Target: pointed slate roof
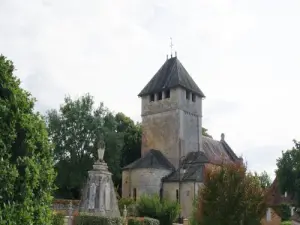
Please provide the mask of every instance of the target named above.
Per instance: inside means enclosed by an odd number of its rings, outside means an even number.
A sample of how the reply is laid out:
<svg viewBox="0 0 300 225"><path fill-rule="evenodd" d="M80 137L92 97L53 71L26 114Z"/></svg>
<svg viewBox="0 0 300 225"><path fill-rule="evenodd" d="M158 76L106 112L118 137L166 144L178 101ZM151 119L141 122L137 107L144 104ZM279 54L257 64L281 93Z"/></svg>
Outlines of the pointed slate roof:
<svg viewBox="0 0 300 225"><path fill-rule="evenodd" d="M139 94L138 96L140 97L151 94L177 87L182 87L201 97L206 97L191 77L187 71L176 57L172 57L166 61L158 71L149 82Z"/></svg>
<svg viewBox="0 0 300 225"><path fill-rule="evenodd" d="M126 166L123 168L124 170L129 169L151 168L162 169L167 169L174 170L174 167L168 160L161 152L157 150L152 149L150 150L149 150L147 154L143 157Z"/></svg>

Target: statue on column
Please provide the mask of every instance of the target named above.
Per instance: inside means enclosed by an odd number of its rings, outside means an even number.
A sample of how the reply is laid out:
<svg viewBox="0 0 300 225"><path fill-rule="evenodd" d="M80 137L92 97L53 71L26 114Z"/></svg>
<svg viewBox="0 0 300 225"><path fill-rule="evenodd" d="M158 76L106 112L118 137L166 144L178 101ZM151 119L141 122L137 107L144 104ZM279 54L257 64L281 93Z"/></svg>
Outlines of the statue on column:
<svg viewBox="0 0 300 225"><path fill-rule="evenodd" d="M97 144L97 145L98 161L103 162L104 162L103 157L104 159L105 147L105 143L103 139L101 137Z"/></svg>
<svg viewBox="0 0 300 225"><path fill-rule="evenodd" d="M97 151L97 159L93 166L92 170L88 171L88 178L84 188L83 193L81 197L80 208L80 212L86 212L101 216L118 217L120 216L118 205L117 197L114 189L114 185L112 179L112 173L108 171L108 167L104 160L105 147L105 143L103 138L101 135L96 143Z"/></svg>

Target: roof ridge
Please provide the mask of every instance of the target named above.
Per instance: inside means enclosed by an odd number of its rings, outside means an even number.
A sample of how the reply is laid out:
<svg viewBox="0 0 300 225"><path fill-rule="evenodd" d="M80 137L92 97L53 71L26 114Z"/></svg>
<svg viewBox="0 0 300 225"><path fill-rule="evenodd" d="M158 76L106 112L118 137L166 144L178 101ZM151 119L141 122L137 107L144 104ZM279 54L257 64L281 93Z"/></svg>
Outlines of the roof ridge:
<svg viewBox="0 0 300 225"><path fill-rule="evenodd" d="M225 140L221 140L220 142L224 147L227 152L231 158L235 161L239 159L232 149L231 148L227 143Z"/></svg>

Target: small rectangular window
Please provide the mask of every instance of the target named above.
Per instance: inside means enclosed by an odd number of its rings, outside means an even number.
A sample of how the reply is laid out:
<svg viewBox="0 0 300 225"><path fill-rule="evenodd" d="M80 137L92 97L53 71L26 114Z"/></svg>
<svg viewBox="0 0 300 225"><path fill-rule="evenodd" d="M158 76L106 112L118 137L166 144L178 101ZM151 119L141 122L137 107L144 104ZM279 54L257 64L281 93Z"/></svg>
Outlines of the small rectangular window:
<svg viewBox="0 0 300 225"><path fill-rule="evenodd" d="M193 92L192 97L192 101L195 102L196 102L196 96Z"/></svg>
<svg viewBox="0 0 300 225"><path fill-rule="evenodd" d="M190 98L190 92L188 91L186 91L186 99L189 100Z"/></svg>
<svg viewBox="0 0 300 225"><path fill-rule="evenodd" d="M158 100L162 100L162 92L159 92L158 95Z"/></svg>
<svg viewBox="0 0 300 225"><path fill-rule="evenodd" d="M137 191L135 187L133 190L133 197L134 201L136 201L137 195Z"/></svg>
<svg viewBox="0 0 300 225"><path fill-rule="evenodd" d="M150 102L153 102L155 100L155 96L156 95L152 94L150 96Z"/></svg>
<svg viewBox="0 0 300 225"><path fill-rule="evenodd" d="M165 98L170 98L170 90L166 90L168 91L165 91Z"/></svg>
<svg viewBox="0 0 300 225"><path fill-rule="evenodd" d="M180 190L176 189L176 201L179 201L179 191Z"/></svg>

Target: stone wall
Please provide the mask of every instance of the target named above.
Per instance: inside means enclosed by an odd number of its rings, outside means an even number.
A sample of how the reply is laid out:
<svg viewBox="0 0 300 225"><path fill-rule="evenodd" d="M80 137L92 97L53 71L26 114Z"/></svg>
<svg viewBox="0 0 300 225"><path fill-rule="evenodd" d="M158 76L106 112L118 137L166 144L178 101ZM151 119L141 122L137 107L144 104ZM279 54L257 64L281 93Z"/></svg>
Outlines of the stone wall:
<svg viewBox="0 0 300 225"><path fill-rule="evenodd" d="M157 114L147 115L149 116L143 116L142 121L142 133L143 131L142 140L142 157L148 150L153 149L160 150L169 161L174 165L178 165L179 149L179 144L178 140L179 136L179 113L176 109L171 111L168 111Z"/></svg>
<svg viewBox="0 0 300 225"><path fill-rule="evenodd" d="M201 146L200 146L202 134L201 127L202 127L201 122L201 118L195 114L190 113L190 112L180 110L180 129L179 136L182 141L182 155L186 155L190 152L194 152L200 150L201 150Z"/></svg>
<svg viewBox="0 0 300 225"><path fill-rule="evenodd" d="M179 192L179 183L177 182L169 182L163 184L163 197L169 200L176 201L176 190L178 190L180 197L180 203L182 210L181 212L183 217L187 218L190 217L193 210L193 203L194 199L197 194L199 189L204 184L200 183L190 182L185 182L181 183L180 190Z"/></svg>
<svg viewBox="0 0 300 225"><path fill-rule="evenodd" d="M161 179L167 175L171 172L170 170L162 169L154 169L150 168L150 169L143 168L141 169L125 170L122 174L122 197L129 197L129 196L133 197L133 190L135 187L136 191L136 196L138 199L141 195L146 194L158 194L160 193L161 185Z"/></svg>

